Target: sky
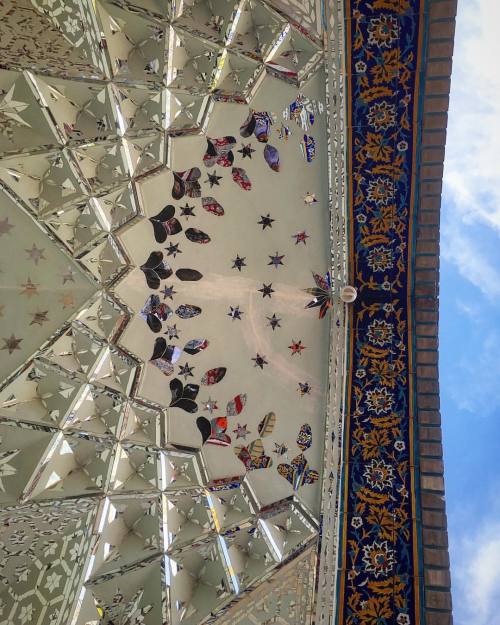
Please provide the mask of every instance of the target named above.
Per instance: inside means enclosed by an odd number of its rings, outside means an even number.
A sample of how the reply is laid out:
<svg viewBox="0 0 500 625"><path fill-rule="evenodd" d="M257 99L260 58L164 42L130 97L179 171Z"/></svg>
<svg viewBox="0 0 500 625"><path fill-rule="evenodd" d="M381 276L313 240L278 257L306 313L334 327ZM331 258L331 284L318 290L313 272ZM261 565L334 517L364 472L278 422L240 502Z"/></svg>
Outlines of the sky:
<svg viewBox="0 0 500 625"><path fill-rule="evenodd" d="M440 370L446 489L455 625L500 625L500 276L500 30L500 0L459 0L453 69L444 180L441 232Z"/></svg>

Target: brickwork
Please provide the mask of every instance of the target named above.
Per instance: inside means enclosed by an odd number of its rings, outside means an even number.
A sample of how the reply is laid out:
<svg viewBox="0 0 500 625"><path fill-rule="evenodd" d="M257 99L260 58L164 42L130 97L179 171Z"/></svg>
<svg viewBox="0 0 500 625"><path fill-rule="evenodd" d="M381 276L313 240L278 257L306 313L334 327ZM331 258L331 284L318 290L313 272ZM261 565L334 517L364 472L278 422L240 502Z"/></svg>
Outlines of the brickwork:
<svg viewBox="0 0 500 625"><path fill-rule="evenodd" d="M420 468L421 516L423 559L425 625L452 625L450 580L441 437L441 421L439 407L438 341L439 291L439 228L443 167L453 48L457 2L453 0L428 0L427 48L424 53L423 76L424 99L420 155L420 193L417 220L414 290L414 330L416 338L416 351L414 369L416 384Z"/></svg>

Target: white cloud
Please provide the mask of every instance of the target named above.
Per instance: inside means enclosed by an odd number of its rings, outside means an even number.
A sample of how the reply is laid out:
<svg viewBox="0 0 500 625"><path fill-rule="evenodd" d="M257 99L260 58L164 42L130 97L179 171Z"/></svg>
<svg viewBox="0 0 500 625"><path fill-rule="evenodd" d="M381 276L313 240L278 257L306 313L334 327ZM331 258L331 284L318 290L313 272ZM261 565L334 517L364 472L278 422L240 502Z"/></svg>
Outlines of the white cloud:
<svg viewBox="0 0 500 625"><path fill-rule="evenodd" d="M445 174L445 184L454 198L464 222L479 220L500 230L500 187L498 183L500 174L500 73L498 66L500 55L500 38L498 34L498 20L500 16L500 5L497 0L469 0L460 4L458 16L453 69Z"/></svg>
<svg viewBox="0 0 500 625"><path fill-rule="evenodd" d="M452 533L450 549L452 561L453 589L455 625L500 625L500 611L498 607L500 603L500 520L489 520L453 540Z"/></svg>
<svg viewBox="0 0 500 625"><path fill-rule="evenodd" d="M457 268L460 274L481 290L483 294L492 300L500 296L500 273L481 249L481 243L477 241L467 233L466 228L456 220L448 217L445 222L442 234L442 250L443 258L454 264Z"/></svg>
<svg viewBox="0 0 500 625"><path fill-rule="evenodd" d="M500 38L498 34L498 25L500 18L500 3L496 0L467 0L459 5L455 46L444 180L445 207L442 228L443 253L445 258L455 264L462 275L491 297L497 296L500 292L500 274L470 234L470 225L482 224L491 228L500 234L500 72L498 67L500 60Z"/></svg>

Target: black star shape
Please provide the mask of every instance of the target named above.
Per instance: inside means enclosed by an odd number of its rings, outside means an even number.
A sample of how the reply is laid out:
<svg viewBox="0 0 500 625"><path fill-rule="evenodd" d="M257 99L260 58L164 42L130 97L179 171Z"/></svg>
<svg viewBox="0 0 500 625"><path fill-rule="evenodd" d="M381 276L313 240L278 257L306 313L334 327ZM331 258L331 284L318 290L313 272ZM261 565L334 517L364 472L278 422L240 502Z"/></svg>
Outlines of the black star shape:
<svg viewBox="0 0 500 625"><path fill-rule="evenodd" d="M265 317L268 319L269 323L268 325L270 325L274 331L276 327L281 327L280 323L281 319L276 316L276 314L273 314L272 317Z"/></svg>
<svg viewBox="0 0 500 625"><path fill-rule="evenodd" d="M304 383L299 382L299 389L298 389L301 396L302 396L310 394L311 390L311 386L308 382L304 382Z"/></svg>
<svg viewBox="0 0 500 625"><path fill-rule="evenodd" d="M179 332L176 327L176 324L172 325L174 326L167 326L167 330L164 334L168 335L169 339L175 338L179 338L179 336L178 332Z"/></svg>
<svg viewBox="0 0 500 625"><path fill-rule="evenodd" d="M186 221L190 216L195 216L194 210L195 206L189 206L186 202L186 206L180 207L181 212L180 215L186 217Z"/></svg>
<svg viewBox="0 0 500 625"><path fill-rule="evenodd" d="M173 244L171 242L167 248L165 248L167 252L167 256L169 256L173 255L175 259L176 255L182 253L182 250L179 249L179 243Z"/></svg>
<svg viewBox="0 0 500 625"><path fill-rule="evenodd" d="M252 153L256 151L251 147L251 144L242 144L242 149L238 150L239 153L241 153L243 158L247 157L251 159L252 157Z"/></svg>
<svg viewBox="0 0 500 625"><path fill-rule="evenodd" d="M267 265L273 265L277 269L279 265L283 265L282 259L283 259L285 255L279 255L277 251L274 256L270 255L269 254L270 261Z"/></svg>
<svg viewBox="0 0 500 625"><path fill-rule="evenodd" d="M263 286L261 289L257 290L262 293L262 297L265 298L266 296L270 298L272 297L272 293L276 292L272 288L272 284L271 282L268 286L264 283L263 282Z"/></svg>
<svg viewBox="0 0 500 625"><path fill-rule="evenodd" d="M244 314L241 310L240 312L239 306L234 307L230 306L230 312L226 313L232 318L233 322L236 318L237 319L241 320L241 315Z"/></svg>
<svg viewBox="0 0 500 625"><path fill-rule="evenodd" d="M185 363L187 364L180 366L179 364L179 375L185 376L183 377L186 381L188 377L194 377L194 375L192 372L194 368L195 367L190 367L188 363Z"/></svg>
<svg viewBox="0 0 500 625"><path fill-rule="evenodd" d="M270 218L270 214L268 212L267 216L262 216L261 214L261 220L257 222L260 226L261 224L263 230L267 227L272 228L272 222L276 221L274 220L276 219Z"/></svg>
<svg viewBox="0 0 500 625"><path fill-rule="evenodd" d="M209 183L211 188L215 185L220 186L219 180L222 179L222 176L217 176L215 169L212 173L213 174L208 173L208 178L205 182L205 183Z"/></svg>
<svg viewBox="0 0 500 625"><path fill-rule="evenodd" d="M268 363L265 358L265 356L263 356L257 353L255 358L251 358L255 363L255 367L259 366L262 370L265 364L266 366Z"/></svg>
<svg viewBox="0 0 500 625"><path fill-rule="evenodd" d="M165 296L162 298L166 299L169 298L173 300L173 295L178 293L174 291L174 287L173 285L169 287L165 286L160 292Z"/></svg>
<svg viewBox="0 0 500 625"><path fill-rule="evenodd" d="M236 257L236 259L232 260L233 264L232 268L237 268L241 273L241 268L246 266L246 263L244 262L246 257L244 257L240 258L238 254Z"/></svg>

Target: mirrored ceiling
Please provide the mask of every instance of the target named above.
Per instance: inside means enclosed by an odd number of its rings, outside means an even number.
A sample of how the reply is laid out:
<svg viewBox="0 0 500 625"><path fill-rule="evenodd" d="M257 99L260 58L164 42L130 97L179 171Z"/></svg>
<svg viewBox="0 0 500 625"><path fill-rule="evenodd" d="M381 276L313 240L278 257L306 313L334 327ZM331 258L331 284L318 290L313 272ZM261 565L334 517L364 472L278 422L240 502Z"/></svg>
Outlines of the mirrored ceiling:
<svg viewBox="0 0 500 625"><path fill-rule="evenodd" d="M1 5L3 68L0 72L0 263L2 286L0 329L0 497L2 501L2 625L137 625L223 623L307 623L311 619L322 489L330 476L323 476L331 329L340 325L332 295L328 98L322 34L315 8L248 0L195 0L191 2L22 0Z"/></svg>

